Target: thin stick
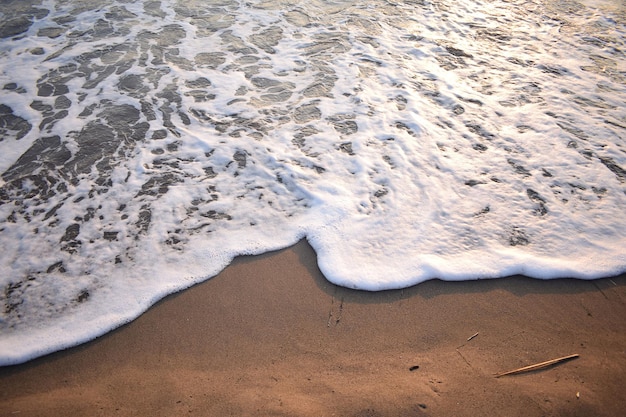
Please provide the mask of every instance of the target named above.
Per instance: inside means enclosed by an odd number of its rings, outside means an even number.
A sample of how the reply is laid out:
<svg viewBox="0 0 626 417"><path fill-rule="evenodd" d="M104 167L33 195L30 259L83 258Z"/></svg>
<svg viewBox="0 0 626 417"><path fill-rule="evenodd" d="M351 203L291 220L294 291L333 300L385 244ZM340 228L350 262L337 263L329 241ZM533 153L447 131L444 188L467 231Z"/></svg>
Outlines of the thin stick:
<svg viewBox="0 0 626 417"><path fill-rule="evenodd" d="M495 377L498 378L502 376L516 374L536 370L560 363L579 357L579 353L570 355L558 358L535 364L523 367L509 371L496 374Z"/></svg>
<svg viewBox="0 0 626 417"><path fill-rule="evenodd" d="M469 341L478 336L479 334L479 332L477 332L471 336L468 339L467 337L467 341Z"/></svg>

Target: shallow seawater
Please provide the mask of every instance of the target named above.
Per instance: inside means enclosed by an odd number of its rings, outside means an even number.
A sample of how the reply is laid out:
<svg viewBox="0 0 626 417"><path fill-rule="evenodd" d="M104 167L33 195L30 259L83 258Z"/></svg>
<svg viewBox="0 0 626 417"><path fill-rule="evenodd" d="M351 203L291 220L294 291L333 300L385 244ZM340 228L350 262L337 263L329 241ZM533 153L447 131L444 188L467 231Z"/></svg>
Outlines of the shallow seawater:
<svg viewBox="0 0 626 417"><path fill-rule="evenodd" d="M621 0L526 0L178 1L15 0L3 2L0 19L0 365L16 363L89 340L135 318L161 297L218 274L235 256L276 250L306 238L317 252L321 269L329 280L343 286L371 290L406 287L432 278L458 280L500 277L519 273L538 278L573 277L591 279L626 272L626 12Z"/></svg>

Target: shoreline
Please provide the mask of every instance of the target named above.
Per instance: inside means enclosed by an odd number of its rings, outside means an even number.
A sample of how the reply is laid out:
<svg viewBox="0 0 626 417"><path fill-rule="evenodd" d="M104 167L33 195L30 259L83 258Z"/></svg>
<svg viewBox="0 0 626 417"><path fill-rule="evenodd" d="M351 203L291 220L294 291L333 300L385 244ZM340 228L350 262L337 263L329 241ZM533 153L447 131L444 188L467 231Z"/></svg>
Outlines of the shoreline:
<svg viewBox="0 0 626 417"><path fill-rule="evenodd" d="M375 292L351 290L327 282L318 269L314 250L304 241L292 247L263 255L238 257L223 272L205 282L163 299L134 321L91 342L19 365L0 368L0 415L121 415L191 415L406 416L493 415L494 411L510 416L614 416L626 409L626 400L622 396L626 375L626 275L590 281L569 279L541 280L519 277L453 282L431 280L406 289ZM579 358L541 370L496 378L493 374L572 354L579 354Z"/></svg>

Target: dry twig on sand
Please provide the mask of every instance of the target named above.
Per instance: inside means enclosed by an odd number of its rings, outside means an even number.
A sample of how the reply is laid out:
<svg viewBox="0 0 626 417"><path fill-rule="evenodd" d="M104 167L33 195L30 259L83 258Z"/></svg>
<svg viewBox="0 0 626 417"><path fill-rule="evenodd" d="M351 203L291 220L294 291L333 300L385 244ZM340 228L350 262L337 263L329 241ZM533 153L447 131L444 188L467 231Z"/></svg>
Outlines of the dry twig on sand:
<svg viewBox="0 0 626 417"><path fill-rule="evenodd" d="M468 339L467 337L467 341L471 341L471 340L479 335L479 332L477 332L471 336Z"/></svg>
<svg viewBox="0 0 626 417"><path fill-rule="evenodd" d="M509 371L495 374L496 378L507 375L511 375L541 369L547 367L573 359L579 357L579 354L573 354L571 355L565 356L558 358L539 363L519 368Z"/></svg>

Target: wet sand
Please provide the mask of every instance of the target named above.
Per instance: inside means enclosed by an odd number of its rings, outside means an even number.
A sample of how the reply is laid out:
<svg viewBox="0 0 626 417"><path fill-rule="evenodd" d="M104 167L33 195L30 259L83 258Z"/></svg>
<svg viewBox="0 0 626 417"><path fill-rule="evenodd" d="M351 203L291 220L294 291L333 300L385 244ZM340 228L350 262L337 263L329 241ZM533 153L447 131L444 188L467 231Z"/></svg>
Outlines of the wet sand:
<svg viewBox="0 0 626 417"><path fill-rule="evenodd" d="M0 368L0 416L185 416L494 416L618 416L626 409L626 276L590 281L564 279L547 281L516 277L494 280L458 282L430 281L405 290L367 293L330 285L317 269L314 251L303 241L292 248L260 256L239 258L216 278L163 300L135 321L88 344L54 354L17 366ZM580 357L542 370L498 378L493 374L575 353Z"/></svg>

